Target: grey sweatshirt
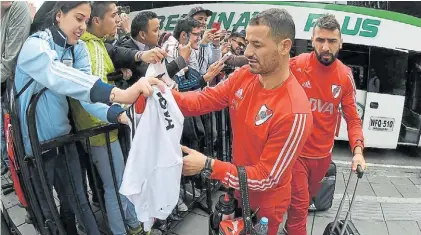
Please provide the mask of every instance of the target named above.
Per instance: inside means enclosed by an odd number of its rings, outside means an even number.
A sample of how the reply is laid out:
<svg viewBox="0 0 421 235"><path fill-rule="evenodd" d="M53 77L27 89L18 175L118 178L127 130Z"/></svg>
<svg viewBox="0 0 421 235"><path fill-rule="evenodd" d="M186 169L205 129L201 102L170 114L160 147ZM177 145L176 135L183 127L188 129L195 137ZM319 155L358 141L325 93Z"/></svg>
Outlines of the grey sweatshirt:
<svg viewBox="0 0 421 235"><path fill-rule="evenodd" d="M1 34L0 38L1 48L1 82L4 82L13 75L19 53L25 41L29 35L31 23L32 21L29 7L27 1L14 1L1 17Z"/></svg>

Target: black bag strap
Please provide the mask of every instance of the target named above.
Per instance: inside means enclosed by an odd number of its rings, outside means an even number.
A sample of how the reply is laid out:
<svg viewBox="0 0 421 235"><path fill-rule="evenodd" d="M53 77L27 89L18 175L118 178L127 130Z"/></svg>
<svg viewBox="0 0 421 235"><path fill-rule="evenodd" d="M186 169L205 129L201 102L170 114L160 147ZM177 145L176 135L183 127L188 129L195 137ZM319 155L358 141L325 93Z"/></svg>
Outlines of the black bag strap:
<svg viewBox="0 0 421 235"><path fill-rule="evenodd" d="M32 78L23 86L25 87L21 87L23 88L15 95L15 99L17 99L22 95L24 91L26 91L29 86L34 82L34 79Z"/></svg>
<svg viewBox="0 0 421 235"><path fill-rule="evenodd" d="M251 211L249 201L248 187L247 180L247 174L246 169L242 166L237 166L238 175L239 179L239 185L241 197L242 209L244 224L244 233L242 234L248 235L252 234L252 235L256 234L253 231L253 227L251 215Z"/></svg>
<svg viewBox="0 0 421 235"><path fill-rule="evenodd" d="M69 123L71 127L71 133L73 133L77 131L76 127L72 114L72 106L70 101L70 97L66 96L66 98L68 105L69 110L68 115ZM74 64L75 57L74 52L74 46L72 46L71 49L72 59Z"/></svg>

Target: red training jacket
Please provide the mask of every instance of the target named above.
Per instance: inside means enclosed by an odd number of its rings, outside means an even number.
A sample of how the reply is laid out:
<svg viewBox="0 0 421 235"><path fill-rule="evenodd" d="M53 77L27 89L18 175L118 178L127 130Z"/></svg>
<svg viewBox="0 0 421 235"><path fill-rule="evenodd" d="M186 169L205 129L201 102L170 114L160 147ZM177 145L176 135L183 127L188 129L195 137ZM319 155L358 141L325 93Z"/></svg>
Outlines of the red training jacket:
<svg viewBox="0 0 421 235"><path fill-rule="evenodd" d="M301 153L300 157L317 158L322 158L330 155L333 148L334 142L335 132L339 131L341 116L339 109L340 104L347 124L348 136L352 152L357 146L364 147L364 140L362 128L362 122L357 112L356 95L356 90L351 69L337 59L334 63L328 66L324 66L318 61L314 52L311 53L304 53L289 60L291 70L303 88L309 99L313 115L313 130Z"/></svg>

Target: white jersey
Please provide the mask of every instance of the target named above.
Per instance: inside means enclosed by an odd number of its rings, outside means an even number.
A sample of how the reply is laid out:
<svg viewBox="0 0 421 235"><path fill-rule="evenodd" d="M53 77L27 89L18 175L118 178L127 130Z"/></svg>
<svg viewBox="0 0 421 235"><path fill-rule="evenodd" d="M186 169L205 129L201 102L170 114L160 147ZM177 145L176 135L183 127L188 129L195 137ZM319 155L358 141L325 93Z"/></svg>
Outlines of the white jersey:
<svg viewBox="0 0 421 235"><path fill-rule="evenodd" d="M154 218L165 220L171 213L177 204L179 196L183 160L180 142L183 127L184 117L179 109L169 88L166 87L166 92L162 93L155 86L153 95L147 99L145 110L136 129L127 161L122 183L119 192L127 197L133 204L139 221L144 222L145 230L149 232L153 224Z"/></svg>

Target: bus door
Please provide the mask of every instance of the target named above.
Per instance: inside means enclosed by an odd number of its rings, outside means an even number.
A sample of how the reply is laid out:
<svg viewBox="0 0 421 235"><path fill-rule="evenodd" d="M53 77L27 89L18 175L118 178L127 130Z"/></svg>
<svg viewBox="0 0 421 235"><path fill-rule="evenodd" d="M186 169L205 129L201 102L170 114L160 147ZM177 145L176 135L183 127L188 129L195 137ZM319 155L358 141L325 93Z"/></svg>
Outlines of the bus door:
<svg viewBox="0 0 421 235"><path fill-rule="evenodd" d="M360 65L347 64L348 67L350 67L353 73L353 77L355 82L356 88L356 90L357 111L360 118L363 119L364 115L364 107L366 99L366 84L364 83L366 79L366 73L364 67ZM347 124L343 114L343 112L341 116L340 127L339 132L337 137L335 138L338 140L344 140L348 141L348 137Z"/></svg>
<svg viewBox="0 0 421 235"><path fill-rule="evenodd" d="M367 73L369 62L369 47L363 45L344 43L342 49L339 54L339 59L346 65L351 68L353 74L354 82L356 89L357 112L362 120L364 116L364 108L366 97L366 91L368 72ZM334 139L348 141L347 123L342 112L338 136Z"/></svg>
<svg viewBox="0 0 421 235"><path fill-rule="evenodd" d="M365 146L370 147L395 149L397 147L400 131L405 100L406 76L408 61L408 51L394 50L376 47L371 47L369 55L369 64L367 84L367 91L364 116L363 121L363 128L365 140Z"/></svg>
<svg viewBox="0 0 421 235"><path fill-rule="evenodd" d="M408 80L406 92L406 98L402 122L402 126L401 131L399 142L398 144L402 145L415 146L421 146L421 141L420 137L421 131L421 53L417 52L412 52L409 54L408 71Z"/></svg>

